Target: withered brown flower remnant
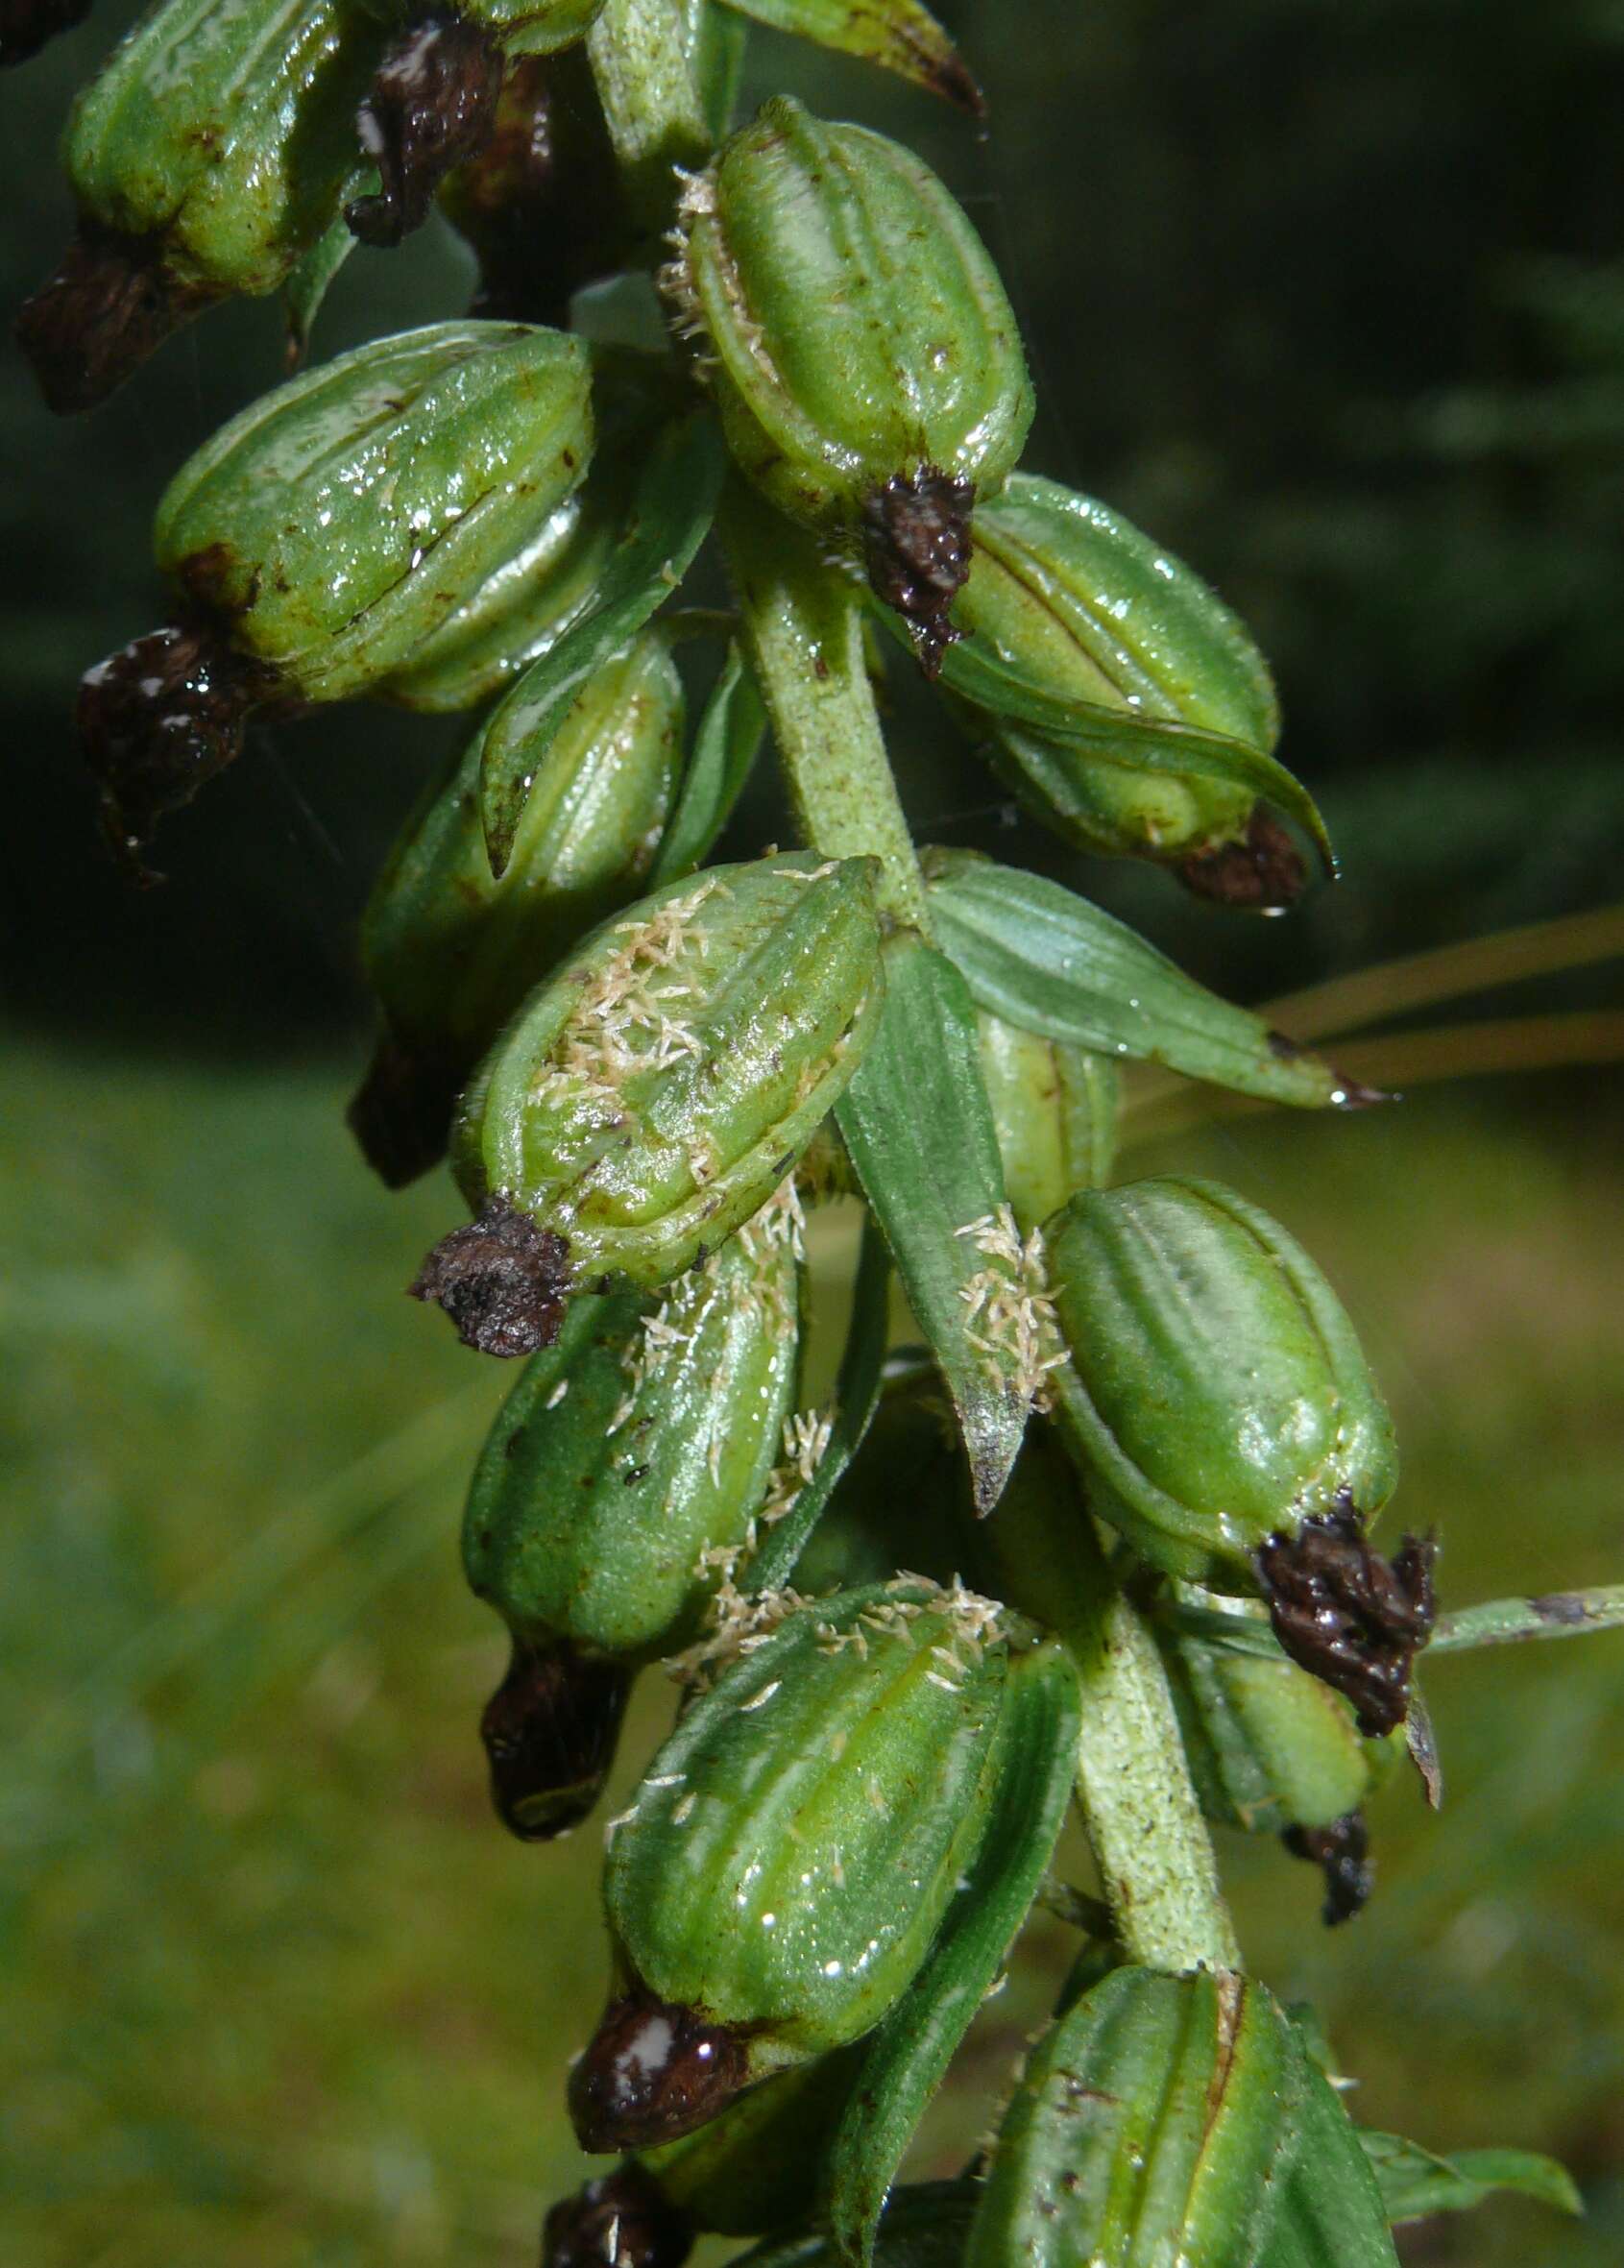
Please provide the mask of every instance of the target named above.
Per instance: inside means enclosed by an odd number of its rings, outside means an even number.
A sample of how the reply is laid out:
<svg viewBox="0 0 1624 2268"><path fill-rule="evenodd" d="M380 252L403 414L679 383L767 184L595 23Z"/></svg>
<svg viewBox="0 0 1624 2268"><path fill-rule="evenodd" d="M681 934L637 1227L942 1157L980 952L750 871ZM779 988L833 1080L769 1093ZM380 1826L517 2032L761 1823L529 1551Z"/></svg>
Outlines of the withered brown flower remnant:
<svg viewBox="0 0 1624 2268"><path fill-rule="evenodd" d="M970 524L975 496L974 482L927 466L914 476L895 476L865 500L862 517L864 559L871 585L879 598L903 617L923 673L932 680L938 676L946 648L964 634L950 622L951 604L970 574Z"/></svg>
<svg viewBox="0 0 1624 2268"><path fill-rule="evenodd" d="M437 12L418 21L389 51L357 115L361 150L377 163L381 186L376 193L353 200L344 208L348 226L360 240L376 248L392 248L425 222L439 184L450 170L479 153L495 128L503 71L501 52L488 29L464 17Z"/></svg>
<svg viewBox="0 0 1624 2268"><path fill-rule="evenodd" d="M1357 1513L1348 1508L1312 1517L1292 1536L1280 1532L1267 1539L1255 1555L1275 1635L1290 1657L1352 1701L1361 1732L1378 1738L1402 1723L1408 1709L1414 1658L1430 1635L1435 1610L1432 1575L1435 1542L1407 1535L1391 1561L1371 1548Z"/></svg>

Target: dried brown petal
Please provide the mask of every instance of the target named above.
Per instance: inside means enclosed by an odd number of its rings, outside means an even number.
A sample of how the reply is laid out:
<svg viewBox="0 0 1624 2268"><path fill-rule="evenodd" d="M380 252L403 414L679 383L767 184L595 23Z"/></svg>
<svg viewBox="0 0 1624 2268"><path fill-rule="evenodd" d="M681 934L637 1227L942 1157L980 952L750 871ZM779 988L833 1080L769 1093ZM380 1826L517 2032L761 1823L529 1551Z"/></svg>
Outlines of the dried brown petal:
<svg viewBox="0 0 1624 2268"><path fill-rule="evenodd" d="M863 509L864 559L870 582L877 596L905 619L923 673L932 680L938 676L945 648L964 635L948 619L952 603L970 574L970 521L975 494L974 483L926 465L916 476L896 476L866 499Z"/></svg>
<svg viewBox="0 0 1624 2268"><path fill-rule="evenodd" d="M388 52L357 114L357 128L363 152L378 164L380 191L351 202L344 215L353 234L368 245L390 249L424 222L442 179L483 148L495 126L503 67L500 50L485 27L453 14L429 14L413 26Z"/></svg>
<svg viewBox="0 0 1624 2268"><path fill-rule="evenodd" d="M564 1297L570 1280L567 1240L543 1229L500 1194L493 1198L475 1222L450 1232L430 1251L409 1290L410 1296L440 1305L453 1323L464 1345L505 1359L529 1354L556 1340L564 1313Z"/></svg>
<svg viewBox="0 0 1624 2268"><path fill-rule="evenodd" d="M368 1162L391 1190L407 1186L445 1158L457 1099L468 1065L442 1056L414 1051L386 1031L378 1038L370 1066L348 1110L346 1119Z"/></svg>
<svg viewBox="0 0 1624 2268"><path fill-rule="evenodd" d="M549 2209L544 2224L542 2268L680 2268L692 2247L692 2229L651 2174L635 2162L628 2162L613 2173L592 2182Z"/></svg>
<svg viewBox="0 0 1624 2268"><path fill-rule="evenodd" d="M1306 886L1307 867L1299 848L1285 825L1260 806L1254 806L1245 838L1188 854L1175 866L1178 879L1194 895L1236 909L1259 912L1278 911L1295 904Z"/></svg>
<svg viewBox="0 0 1624 2268"><path fill-rule="evenodd" d="M508 1671L481 1715L480 1734L489 1761L493 1800L501 1822L521 1841L549 1841L574 1828L594 1807L611 1768L631 1683L631 1672L618 1664L587 1654L563 1640L540 1648L516 1638Z"/></svg>
<svg viewBox="0 0 1624 2268"><path fill-rule="evenodd" d="M736 2031L708 2021L699 2010L665 2003L641 1988L612 2002L570 2078L569 2106L578 2141L587 2151L603 2152L644 2147L674 2139L709 2122L744 2087L748 2075L745 2042Z"/></svg>
<svg viewBox="0 0 1624 2268"><path fill-rule="evenodd" d="M209 303L208 293L178 284L162 265L160 239L130 237L85 227L70 244L55 276L23 305L14 327L18 347L33 368L48 407L61 416L93 409L114 392L174 331Z"/></svg>
<svg viewBox="0 0 1624 2268"><path fill-rule="evenodd" d="M1406 1537L1391 1561L1374 1551L1352 1506L1305 1520L1296 1533L1276 1532L1258 1549L1256 1562L1275 1634L1288 1656L1353 1702L1360 1731L1372 1738L1387 1734L1403 1721L1408 1705L1414 1655L1425 1645L1434 1618L1433 1540Z"/></svg>
<svg viewBox="0 0 1624 2268"><path fill-rule="evenodd" d="M1313 1828L1293 1825L1280 1836L1285 1848L1295 1856L1321 1866L1326 1887L1321 1915L1326 1926L1337 1926L1356 1916L1368 1902L1374 1885L1374 1869L1369 1861L1368 1827L1362 1812L1355 1810L1326 1825Z"/></svg>
<svg viewBox="0 0 1624 2268"><path fill-rule="evenodd" d="M170 624L133 642L84 673L75 717L86 762L102 784L101 819L110 848L135 880L158 880L140 855L159 817L189 802L201 787L240 754L247 720L254 708L278 700L281 688L274 672L232 652L215 631L202 624Z"/></svg>

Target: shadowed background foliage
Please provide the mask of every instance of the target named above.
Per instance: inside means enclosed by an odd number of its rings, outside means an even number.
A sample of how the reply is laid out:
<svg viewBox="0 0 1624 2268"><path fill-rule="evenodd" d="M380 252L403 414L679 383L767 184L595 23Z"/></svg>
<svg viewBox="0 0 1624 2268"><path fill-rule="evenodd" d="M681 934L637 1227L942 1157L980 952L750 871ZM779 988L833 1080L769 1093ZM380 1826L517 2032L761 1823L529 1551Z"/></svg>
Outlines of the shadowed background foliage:
<svg viewBox="0 0 1624 2268"><path fill-rule="evenodd" d="M162 482L195 442L281 373L278 309L228 309L179 339L96 419L53 426L10 347L0 356L8 465L0 567L0 668L11 795L1 931L11 1041L0 1092L0 1691L7 2084L0 2117L0 2256L59 2268L308 2268L532 2258L539 2197L575 2178L558 2081L598 1995L594 1829L550 1854L507 1844L487 1815L472 1724L501 1652L454 1559L462 1481L502 1385L398 1292L452 1205L440 1182L390 1201L351 1155L339 1113L363 1043L352 926L382 847L456 725L348 709L269 736L162 840L169 889L132 898L101 858L64 716L84 664L159 618L145 531ZM986 142L923 100L760 35L752 76L913 140L959 189L1003 264L1032 347L1041 408L1030 462L1106 498L1186 554L1253 623L1282 680L1287 758L1321 797L1347 872L1285 922L1250 924L1183 901L1161 878L1074 860L1022 826L899 678L897 743L920 832L1064 871L1226 989L1256 998L1410 948L1607 902L1624 851L1617 720L1624 690L1624 182L1616 162L1624 15L1615 0L1008 0L948 10L993 102ZM1436 1822L1400 1782L1376 1808L1382 1890L1354 1930L1324 1937L1307 1871L1232 1838L1224 1847L1248 1948L1272 1983L1319 1999L1367 2120L1442 2145L1503 2141L1556 2150L1586 2183L1590 2221L1569 2230L1515 2204L1412 2232L1410 2260L1597 2268L1624 2254L1624 1638L1439 1663L1430 1684L1452 1786ZM1448 1597L1616 1579L1624 1563L1624 1416L1617 1389L1620 1082L1605 1068L1419 1091L1401 1109L1333 1126L1249 1119L1128 1160L1221 1172L1284 1217L1344 1289L1394 1402L1408 1465L1398 1517L1442 1529ZM110 6L1 87L0 296L12 305L52 263L69 219L50 153L66 100L130 12ZM470 272L450 235L431 228L396 256L358 252L321 317L316 353L462 305ZM1064 1948L1049 1924L986 2014L928 2148L945 2164L978 2133ZM1613 969L1475 998L1469 1013L1605 1008ZM766 794L739 822L744 849L784 827ZM634 1761L668 1703L650 1679Z"/></svg>

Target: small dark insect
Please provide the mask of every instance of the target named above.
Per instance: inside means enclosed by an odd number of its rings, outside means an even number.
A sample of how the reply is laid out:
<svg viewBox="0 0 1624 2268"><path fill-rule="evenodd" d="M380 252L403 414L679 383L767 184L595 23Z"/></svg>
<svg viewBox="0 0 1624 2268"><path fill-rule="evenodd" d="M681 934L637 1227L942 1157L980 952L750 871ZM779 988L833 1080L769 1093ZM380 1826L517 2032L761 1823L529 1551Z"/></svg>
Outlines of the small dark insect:
<svg viewBox="0 0 1624 2268"><path fill-rule="evenodd" d="M1406 1536L1391 1561L1373 1550L1351 1506L1305 1519L1296 1536L1275 1532L1257 1549L1256 1562L1275 1635L1287 1655L1353 1702L1360 1731L1372 1737L1386 1734L1403 1721L1408 1706L1413 1657L1425 1644L1435 1617L1432 1572L1434 1540Z"/></svg>
<svg viewBox="0 0 1624 2268"><path fill-rule="evenodd" d="M640 1986L609 2004L590 2044L571 2068L568 2103L577 2138L586 2151L604 2152L646 2147L676 2138L711 2121L748 2083L745 2038L738 2032L709 2020L703 2011L660 2001Z"/></svg>
<svg viewBox="0 0 1624 2268"><path fill-rule="evenodd" d="M565 1641L540 1647L515 1638L508 1671L481 1715L480 1733L489 1763L493 1802L502 1823L522 1841L548 1841L577 1826L596 1802L612 1766L631 1682L631 1672L616 1663L585 1654Z"/></svg>
<svg viewBox="0 0 1624 2268"><path fill-rule="evenodd" d="M1325 1926L1337 1926L1356 1916L1368 1902L1374 1885L1374 1869L1369 1858L1368 1829L1363 1814L1356 1809L1325 1826L1311 1828L1297 1826L1286 1829L1280 1839L1290 1854L1319 1866L1324 1875L1325 1896L1321 1914Z"/></svg>
<svg viewBox="0 0 1624 2268"><path fill-rule="evenodd" d="M387 53L356 117L362 151L378 164L379 193L353 200L344 213L352 234L379 249L394 247L425 221L438 185L448 171L477 154L494 131L503 68L500 51L485 27L460 16L429 14L414 25Z"/></svg>
<svg viewBox="0 0 1624 2268"><path fill-rule="evenodd" d="M970 573L970 518L975 497L974 483L927 465L915 476L896 476L865 500L862 518L865 567L875 595L903 617L923 673L932 680L938 676L946 648L964 635L949 621L949 608Z"/></svg>
<svg viewBox="0 0 1624 2268"><path fill-rule="evenodd" d="M476 1351L509 1359L529 1353L555 1341L563 1320L565 1294L570 1283L568 1240L539 1227L499 1193L490 1200L476 1221L450 1232L429 1251L408 1295L442 1306L454 1325L463 1343Z"/></svg>
<svg viewBox="0 0 1624 2268"><path fill-rule="evenodd" d="M550 2209L544 2224L542 2268L679 2268L692 2247L692 2231L651 2173L630 2160L612 2173L593 2181Z"/></svg>

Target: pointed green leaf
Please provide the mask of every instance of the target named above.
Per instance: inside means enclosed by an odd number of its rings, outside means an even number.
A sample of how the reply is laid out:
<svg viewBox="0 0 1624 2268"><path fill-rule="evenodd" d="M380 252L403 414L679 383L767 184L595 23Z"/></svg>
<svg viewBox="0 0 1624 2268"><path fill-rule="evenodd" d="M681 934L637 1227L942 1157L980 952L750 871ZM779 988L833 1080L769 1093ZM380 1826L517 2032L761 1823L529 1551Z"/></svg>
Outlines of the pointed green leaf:
<svg viewBox="0 0 1624 2268"><path fill-rule="evenodd" d="M666 830L652 874L655 887L698 869L723 830L758 755L765 728L765 712L737 645L730 644L724 665L699 723L675 811Z"/></svg>
<svg viewBox="0 0 1624 2268"><path fill-rule="evenodd" d="M1359 2130L1359 2138L1378 2183L1390 2221L1395 2225L1436 2213L1471 2209L1496 2191L1515 2191L1575 2216L1583 2212L1582 2201L1570 2176L1557 2160L1539 2154L1511 2149L1473 2149L1443 2158L1401 2137L1371 2130Z"/></svg>
<svg viewBox="0 0 1624 2268"><path fill-rule="evenodd" d="M288 334L288 368L297 370L304 358L315 318L333 280L358 242L342 211L326 232L294 267L283 287L284 309ZM376 187L376 169L368 169Z"/></svg>
<svg viewBox="0 0 1624 2268"><path fill-rule="evenodd" d="M482 815L493 872L499 877L506 866L526 796L555 734L587 677L643 625L678 586L711 524L725 465L720 436L710 417L702 411L670 426L656 442L639 480L624 533L606 562L594 601L506 695L486 724L481 754Z"/></svg>
<svg viewBox="0 0 1624 2268"><path fill-rule="evenodd" d="M985 110L983 96L945 31L916 0L728 0L728 5L756 21L891 70L980 117Z"/></svg>
<svg viewBox="0 0 1624 2268"><path fill-rule="evenodd" d="M870 1216L864 1223L852 1314L837 1379L830 1436L811 1480L799 1492L790 1510L767 1531L765 1541L746 1570L745 1582L753 1595L782 1589L790 1581L797 1562L834 1491L864 1437L879 1402L887 1335L889 1262L884 1243Z"/></svg>
<svg viewBox="0 0 1624 2268"><path fill-rule="evenodd" d="M1336 858L1324 821L1309 792L1275 757L1236 739L1167 719L1138 715L1126 709L1068 700L1035 686L1005 665L982 641L971 640L950 648L943 670L943 683L978 707L1027 729L1039 755L1044 744L1148 772L1238 788L1276 805L1310 836L1328 873L1337 873Z"/></svg>
<svg viewBox="0 0 1624 2268"><path fill-rule="evenodd" d="M1015 1662L999 1729L998 1797L980 1854L924 1969L877 2032L830 2150L829 2218L838 2256L854 2262L870 2260L887 2194L923 2112L1003 1965L1049 1866L1071 1794L1080 1721L1080 1700L1076 1672L1057 1643Z"/></svg>
<svg viewBox="0 0 1624 2268"><path fill-rule="evenodd" d="M849 1154L895 1259L916 1319L928 1339L952 1396L971 1464L977 1509L984 1515L997 1502L1017 1454L1039 1383L1032 1283L1008 1213L993 1118L981 1071L975 1012L968 988L953 964L910 931L896 932L885 946L886 997L880 1030L836 1110Z"/></svg>
<svg viewBox="0 0 1624 2268"><path fill-rule="evenodd" d="M1319 1057L1273 1032L1262 1017L1217 998L1124 924L1057 884L972 854L937 851L927 860L932 926L943 950L962 973L978 1006L1046 1036L1115 1056L1159 1062L1184 1075L1281 1104L1304 1108L1354 1108L1377 1098Z"/></svg>

